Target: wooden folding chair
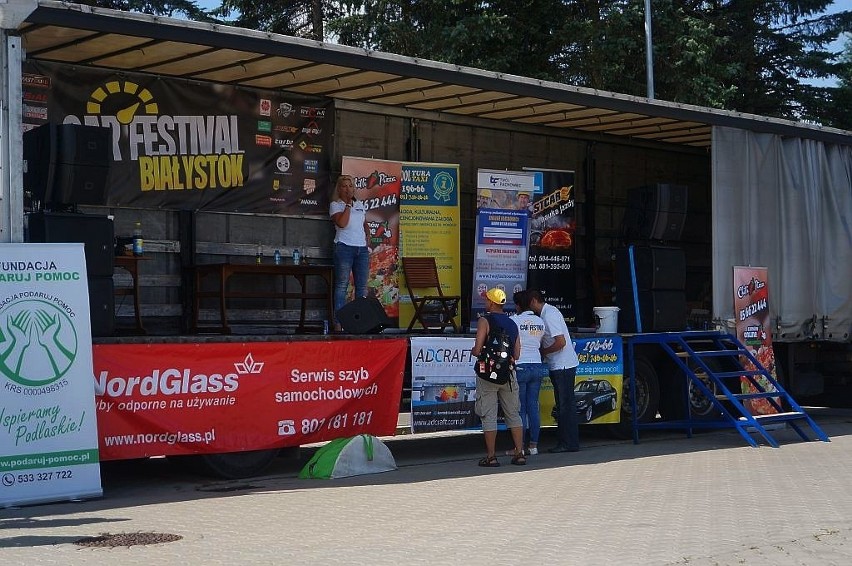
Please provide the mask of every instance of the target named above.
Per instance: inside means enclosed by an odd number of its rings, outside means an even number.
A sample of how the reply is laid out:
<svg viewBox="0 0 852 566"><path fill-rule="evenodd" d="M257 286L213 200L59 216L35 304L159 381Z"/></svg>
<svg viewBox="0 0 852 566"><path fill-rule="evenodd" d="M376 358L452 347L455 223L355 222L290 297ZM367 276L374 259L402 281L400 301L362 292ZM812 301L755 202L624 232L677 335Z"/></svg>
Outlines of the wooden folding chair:
<svg viewBox="0 0 852 566"><path fill-rule="evenodd" d="M461 297L445 295L441 288L435 258L431 257L403 257L402 262L406 284L411 301L415 311L407 330L411 331L415 324L419 322L425 330L439 330L443 332L445 328L452 327L454 332L458 332L459 328L455 321L457 314ZM437 294L426 294L418 295L415 291L428 291L435 293L436 289Z"/></svg>

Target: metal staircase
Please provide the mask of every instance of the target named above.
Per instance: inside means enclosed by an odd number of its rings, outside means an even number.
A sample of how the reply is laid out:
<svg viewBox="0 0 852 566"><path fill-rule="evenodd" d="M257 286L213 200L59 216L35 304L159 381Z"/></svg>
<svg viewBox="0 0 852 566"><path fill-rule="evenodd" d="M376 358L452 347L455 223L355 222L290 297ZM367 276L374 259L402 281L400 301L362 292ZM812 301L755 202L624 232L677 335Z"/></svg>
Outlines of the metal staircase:
<svg viewBox="0 0 852 566"><path fill-rule="evenodd" d="M778 443L770 433L770 424L786 423L805 441L812 441L802 426L808 425L817 439L828 443L829 438L816 423L781 386L744 345L733 335L713 331L698 332L663 333L631 336L632 343L658 344L675 362L691 385L714 404L719 416L713 420L700 420L692 418L689 407L689 387L684 388L685 420L650 423L634 423L634 441L638 443L638 428L684 428L690 436L693 428L734 428L752 446L757 447L758 443L752 433L758 433L772 447L778 447ZM773 412L769 414L753 414L748 400L766 399ZM752 392L743 393L741 384L744 377L750 384ZM745 357L752 369L747 369L742 362ZM633 391L632 399L637 399Z"/></svg>

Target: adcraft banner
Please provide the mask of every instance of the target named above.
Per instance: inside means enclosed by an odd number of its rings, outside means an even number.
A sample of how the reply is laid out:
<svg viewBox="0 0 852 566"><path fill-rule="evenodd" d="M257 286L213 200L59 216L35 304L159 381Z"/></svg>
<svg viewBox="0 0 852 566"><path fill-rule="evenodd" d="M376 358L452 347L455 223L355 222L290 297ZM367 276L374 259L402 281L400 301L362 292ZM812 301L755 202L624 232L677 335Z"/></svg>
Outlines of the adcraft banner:
<svg viewBox="0 0 852 566"><path fill-rule="evenodd" d="M23 119L25 131L45 123L90 125L110 128L111 138L107 202L109 206L325 216L328 210L330 145L334 130L333 107L331 100L294 94L138 74L39 62L26 62L23 67Z"/></svg>
<svg viewBox="0 0 852 566"><path fill-rule="evenodd" d="M91 332L83 244L0 244L0 397L0 507L98 496L102 495L92 377Z"/></svg>
<svg viewBox="0 0 852 566"><path fill-rule="evenodd" d="M474 371L474 358L471 352L474 342L473 338L420 337L411 339L411 364L412 382L411 405L411 429L413 433L480 428L480 420L474 411L477 376Z"/></svg>
<svg viewBox="0 0 852 566"><path fill-rule="evenodd" d="M108 460L164 455L214 453L268 449L307 444L367 433L383 437L395 433L407 346L405 338L369 341L359 340L333 342L153 344L95 345L94 350L94 370L101 459Z"/></svg>

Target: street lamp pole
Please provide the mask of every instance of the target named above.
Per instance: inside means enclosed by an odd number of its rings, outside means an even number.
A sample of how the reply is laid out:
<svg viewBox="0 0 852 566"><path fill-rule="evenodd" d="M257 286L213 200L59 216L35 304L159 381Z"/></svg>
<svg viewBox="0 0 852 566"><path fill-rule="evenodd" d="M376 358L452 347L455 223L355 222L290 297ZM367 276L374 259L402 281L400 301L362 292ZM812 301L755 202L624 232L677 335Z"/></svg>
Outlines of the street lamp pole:
<svg viewBox="0 0 852 566"><path fill-rule="evenodd" d="M654 87L653 64L653 48L651 22L651 11L650 0L644 0L645 14L646 57L647 96L650 99L654 99Z"/></svg>

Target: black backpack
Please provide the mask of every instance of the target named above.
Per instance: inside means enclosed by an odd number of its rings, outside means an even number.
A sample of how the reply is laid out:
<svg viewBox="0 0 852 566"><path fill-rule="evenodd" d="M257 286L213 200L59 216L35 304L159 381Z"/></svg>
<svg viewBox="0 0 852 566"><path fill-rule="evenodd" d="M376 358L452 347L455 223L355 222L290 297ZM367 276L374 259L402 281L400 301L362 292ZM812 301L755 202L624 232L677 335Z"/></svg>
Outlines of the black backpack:
<svg viewBox="0 0 852 566"><path fill-rule="evenodd" d="M509 334L500 326L496 325L492 319L488 316L489 331L475 366L477 376L498 385L502 385L508 382L514 369L514 363L513 356L514 346L511 342Z"/></svg>

